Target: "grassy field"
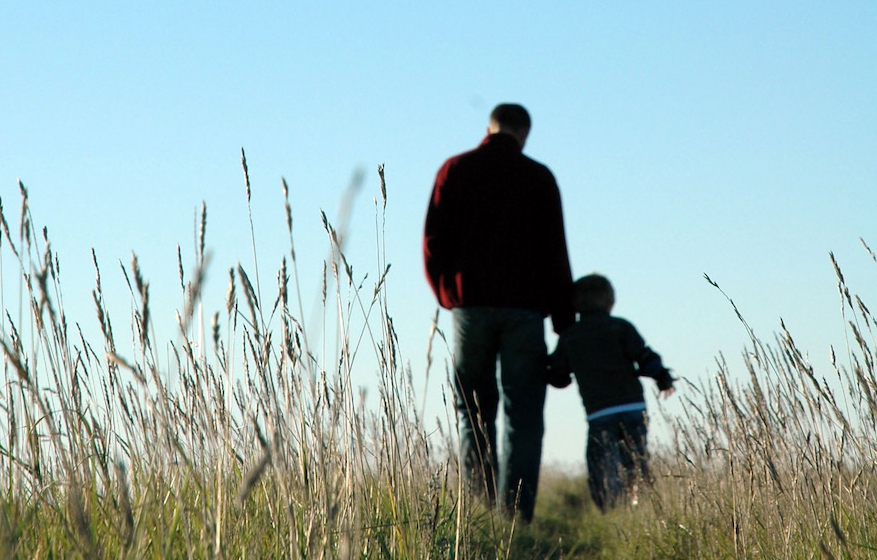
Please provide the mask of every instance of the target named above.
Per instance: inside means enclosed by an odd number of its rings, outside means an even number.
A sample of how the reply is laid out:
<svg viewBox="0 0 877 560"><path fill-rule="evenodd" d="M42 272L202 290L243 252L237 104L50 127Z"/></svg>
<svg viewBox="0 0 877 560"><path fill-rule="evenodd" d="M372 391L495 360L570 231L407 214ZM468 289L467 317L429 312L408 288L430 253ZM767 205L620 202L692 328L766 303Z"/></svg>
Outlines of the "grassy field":
<svg viewBox="0 0 877 560"><path fill-rule="evenodd" d="M173 341L154 341L148 286L135 258L123 270L134 304L121 318L105 305L98 261L93 297L103 339L86 341L77 326L68 324L57 274L57 259L45 234L32 220L24 185L17 233L2 215L3 273L21 276L24 314L17 324L7 310L1 332L5 382L0 400L6 426L0 430L0 558L292 558L387 559L862 558L877 558L877 396L874 319L865 304L849 291L835 262L850 338L829 372L815 372L784 327L770 343L752 336L747 355L748 372L730 372L721 357L713 380L682 387L683 413L668 419L676 436L653 454L654 487L644 489L639 503L601 515L588 499L585 478L544 473L535 521L527 527L502 517L461 490L452 434L428 434L420 419L411 373L398 363L396 334L383 275L365 287L355 280L333 225L323 220L333 255L326 263L323 305L338 312L330 328L340 342L339 360L330 364L317 358L303 325L289 206L289 259L280 264L276 288L261 298L257 270L231 269L225 302L202 302L201 280L207 265L204 212L193 275L179 275L187 297ZM350 381L365 345L375 355L381 373L379 406L369 407ZM199 339L200 309L215 309L208 332ZM387 202L382 173L378 223ZM352 332L352 316L367 318L362 331Z"/></svg>

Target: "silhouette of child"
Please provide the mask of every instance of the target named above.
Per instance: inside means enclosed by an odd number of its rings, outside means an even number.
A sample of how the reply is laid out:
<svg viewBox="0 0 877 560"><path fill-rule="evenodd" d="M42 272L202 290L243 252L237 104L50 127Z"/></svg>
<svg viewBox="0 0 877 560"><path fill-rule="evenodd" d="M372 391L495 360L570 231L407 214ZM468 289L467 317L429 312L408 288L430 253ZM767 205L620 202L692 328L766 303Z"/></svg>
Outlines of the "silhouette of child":
<svg viewBox="0 0 877 560"><path fill-rule="evenodd" d="M670 371L663 364L660 356L647 346L635 327L627 320L610 315L615 302L614 290L608 279L600 275L593 274L576 280L574 290L574 305L579 315L578 321L561 333L555 350L549 358L548 382L555 387L566 387L571 383L570 372L575 376L586 412L589 429L586 456L589 488L594 502L602 512L617 504L626 493L635 506L636 500L637 479L649 480L647 445L647 427L646 406L640 376L655 378L662 396L668 396L675 391Z"/></svg>

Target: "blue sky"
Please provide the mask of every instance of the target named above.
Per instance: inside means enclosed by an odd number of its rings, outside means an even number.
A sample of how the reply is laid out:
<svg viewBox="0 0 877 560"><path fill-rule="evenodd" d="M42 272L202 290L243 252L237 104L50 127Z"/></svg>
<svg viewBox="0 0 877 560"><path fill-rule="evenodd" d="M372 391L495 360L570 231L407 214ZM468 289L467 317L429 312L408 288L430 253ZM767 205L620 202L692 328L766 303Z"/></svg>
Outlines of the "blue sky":
<svg viewBox="0 0 877 560"><path fill-rule="evenodd" d="M725 299L702 278L706 272L731 295L758 335L769 339L782 318L816 365L826 367L829 344L843 346L843 325L828 251L835 251L852 287L868 302L877 269L858 239L877 247L877 4L870 2L555 2L538 7L532 2L262 2L10 2L0 5L0 192L9 221L16 220L19 177L29 189L35 220L47 226L60 259L68 313L88 329L96 329L90 296L94 275L89 251L94 247L123 324L130 305L118 267L135 251L151 283L157 324L173 325L173 310L180 305L176 247L192 263L194 222L203 200L209 209L207 241L215 256L207 287L216 293L206 312L223 309L228 267L253 263L239 153L246 148L253 190L253 212L264 290L271 290L280 258L288 252L281 193L281 176L289 182L305 301L314 299L327 246L318 214L322 208L332 220L351 177L361 169L366 177L355 202L348 251L356 269L376 275L374 196L380 196L376 168L385 163L389 196L386 237L391 309L405 356L420 382L430 321L436 305L421 272L420 241L423 216L435 172L446 157L475 146L483 136L488 113L497 102L516 101L528 107L535 123L525 152L552 167L561 187L574 275L600 270L617 286L617 313L631 319L676 372L697 382L710 380L720 352L743 379L739 356L747 336ZM584 417L574 390L549 394L546 459L577 463L584 453ZM438 374L423 389L430 404L442 400ZM373 387L373 371L362 371L360 384ZM442 312L441 326L450 331L449 313Z"/></svg>

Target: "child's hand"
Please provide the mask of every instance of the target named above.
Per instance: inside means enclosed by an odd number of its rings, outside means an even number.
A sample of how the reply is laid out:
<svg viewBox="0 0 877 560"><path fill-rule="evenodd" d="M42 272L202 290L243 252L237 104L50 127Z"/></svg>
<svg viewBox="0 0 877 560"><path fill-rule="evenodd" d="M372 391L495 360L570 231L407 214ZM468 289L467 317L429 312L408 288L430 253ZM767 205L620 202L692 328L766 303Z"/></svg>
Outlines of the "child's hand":
<svg viewBox="0 0 877 560"><path fill-rule="evenodd" d="M659 391L659 398L661 398L665 399L671 396L676 391L675 387L671 386L670 387Z"/></svg>
<svg viewBox="0 0 877 560"><path fill-rule="evenodd" d="M662 367L659 373L655 377L660 394L664 394L664 397L671 395L675 390L673 385L676 379L672 377L670 369Z"/></svg>

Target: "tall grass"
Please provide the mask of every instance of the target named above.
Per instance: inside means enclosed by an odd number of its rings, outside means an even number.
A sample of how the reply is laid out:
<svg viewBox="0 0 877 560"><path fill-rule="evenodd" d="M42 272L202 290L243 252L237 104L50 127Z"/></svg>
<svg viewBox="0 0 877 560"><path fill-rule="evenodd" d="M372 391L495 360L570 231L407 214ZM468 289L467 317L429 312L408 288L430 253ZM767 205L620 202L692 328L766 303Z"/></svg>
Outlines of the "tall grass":
<svg viewBox="0 0 877 560"><path fill-rule="evenodd" d="M681 413L658 412L671 427L672 436L651 453L654 482L636 507L622 507L601 517L584 496L584 478L554 476L550 488L542 488L535 526L518 533L519 550L540 558L703 558L851 559L877 558L877 382L874 328L877 322L862 298L851 292L833 254L829 257L836 274L842 314L848 329L842 348L827 347L831 357L830 370L814 368L783 322L769 343L757 337L733 302L710 277L705 277L728 301L750 338L744 355L746 372L733 373L722 355L716 359L716 371L709 378L683 382L677 395L681 402ZM862 239L867 255L877 263L874 253Z"/></svg>
<svg viewBox="0 0 877 560"><path fill-rule="evenodd" d="M432 450L451 447L450 443L427 439L418 414L411 373L400 366L385 280L390 268L381 255L377 279L370 285L355 276L335 226L322 216L330 255L323 271L322 307L335 310L336 323L318 327L340 340L337 360L311 348L304 324L287 187L283 181L290 252L279 265L273 291L260 285L258 265L230 267L227 297L212 315L208 333L202 331L202 281L209 262L206 207L202 208L193 274L187 278L179 255L180 284L186 300L178 315L178 331L172 341L155 341L149 286L135 256L122 270L133 304L129 333L118 336L120 319L106 306L100 266L96 258L93 298L103 340L85 340L79 327L68 324L58 273L58 260L47 235L37 236L26 188L20 183L22 206L17 237L2 216L3 242L14 260L12 273L21 276L24 314L5 313L1 338L6 382L0 404L6 417L0 453L4 493L0 505L0 557L156 558L439 558L480 556L486 533L497 543L508 539L492 513L458 493L455 457ZM372 352L378 363L379 407L370 410L350 379L361 353ZM382 250L386 188L381 167L382 199L376 206L376 236ZM241 152L248 208L251 192L246 159Z"/></svg>
<svg viewBox="0 0 877 560"><path fill-rule="evenodd" d="M376 264L372 281L353 272L358 259L344 251L344 222L337 227L323 214L328 254L322 273L322 324L313 332L305 324L287 186L283 180L289 250L268 286L256 258L254 229L252 264L230 266L225 301L204 301L203 279L210 264L207 207L201 209L194 263L186 265L178 252L179 282L185 299L171 340L157 340L149 285L135 255L121 272L130 291L131 309L121 318L107 305L96 256L93 297L101 338L88 341L77 323L67 321L58 262L46 230L36 227L23 184L18 229L13 231L0 207L3 287L11 277L20 281L19 297L2 292L4 315L0 332L5 378L0 407L7 420L0 430L0 558L840 558L877 557L876 396L874 318L862 300L850 293L838 264L834 263L850 338L829 371L816 371L784 326L769 344L757 338L729 299L750 337L744 375L734 374L720 355L715 376L681 387L682 413L667 416L674 436L652 454L655 481L636 508L622 507L603 516L590 504L584 479L545 472L534 522L522 528L461 491L450 415L437 434L424 427L411 369L401 366L386 279L392 274L383 249L387 188L380 167L381 195L375 202ZM364 361L375 362L379 400L374 406L354 387L353 376ZM244 187L249 208L252 188L243 151ZM328 338L338 340L335 356L324 347Z"/></svg>
<svg viewBox="0 0 877 560"><path fill-rule="evenodd" d="M849 337L840 360L832 346L832 371L817 371L783 323L770 344L757 337L731 299L727 299L751 339L744 356L747 375L734 375L720 354L713 377L681 386L682 413L666 415L674 436L652 456L657 481L640 507L616 512L613 520L624 542L616 558L877 558L877 507L875 503L877 456L875 389L874 318L862 299L851 294L838 264L832 256ZM719 285L707 276L706 280L724 295ZM862 242L872 259L874 253Z"/></svg>

